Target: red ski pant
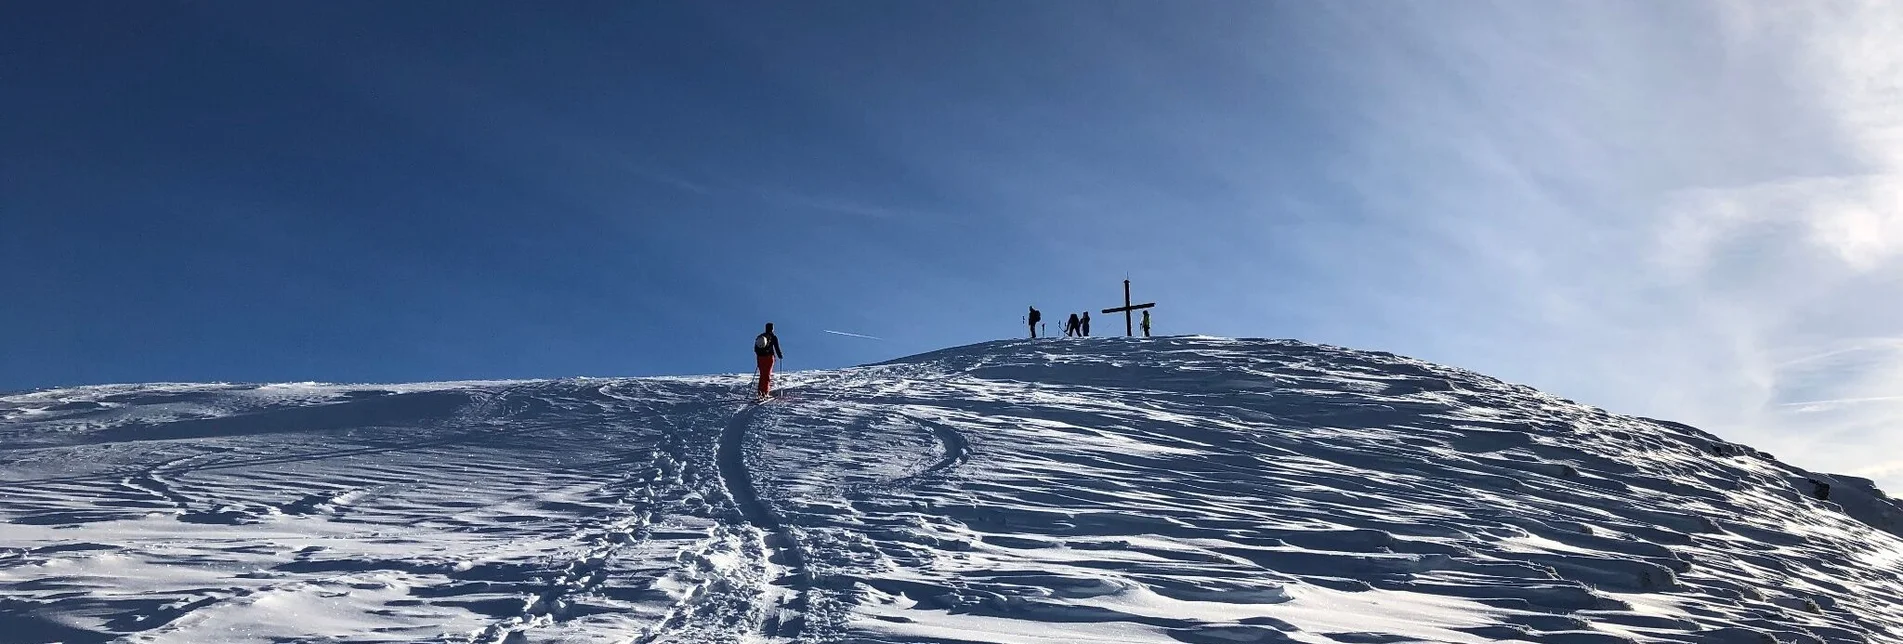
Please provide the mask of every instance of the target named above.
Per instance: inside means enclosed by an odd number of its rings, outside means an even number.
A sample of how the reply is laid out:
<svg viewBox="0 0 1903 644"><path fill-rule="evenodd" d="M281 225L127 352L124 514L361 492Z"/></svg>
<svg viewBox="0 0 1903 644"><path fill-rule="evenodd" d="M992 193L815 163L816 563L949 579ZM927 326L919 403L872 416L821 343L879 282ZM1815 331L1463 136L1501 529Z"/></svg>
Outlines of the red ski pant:
<svg viewBox="0 0 1903 644"><path fill-rule="evenodd" d="M773 355L756 355L759 372L759 396L765 396L769 395L771 374L775 359Z"/></svg>

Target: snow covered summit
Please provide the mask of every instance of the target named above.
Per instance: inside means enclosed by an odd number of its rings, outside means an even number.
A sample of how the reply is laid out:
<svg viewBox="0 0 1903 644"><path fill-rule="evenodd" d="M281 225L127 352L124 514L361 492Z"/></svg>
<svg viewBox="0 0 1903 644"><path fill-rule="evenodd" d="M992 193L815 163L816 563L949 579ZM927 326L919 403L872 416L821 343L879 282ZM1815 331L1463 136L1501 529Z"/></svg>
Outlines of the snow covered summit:
<svg viewBox="0 0 1903 644"><path fill-rule="evenodd" d="M1808 473L1686 426L1607 413L1475 374L1389 355L1286 342L1201 338L998 341L854 369L792 374L780 399L748 405L748 376L371 385L118 385L0 395L0 642L1282 642L1903 642L1903 510L1862 480Z"/></svg>

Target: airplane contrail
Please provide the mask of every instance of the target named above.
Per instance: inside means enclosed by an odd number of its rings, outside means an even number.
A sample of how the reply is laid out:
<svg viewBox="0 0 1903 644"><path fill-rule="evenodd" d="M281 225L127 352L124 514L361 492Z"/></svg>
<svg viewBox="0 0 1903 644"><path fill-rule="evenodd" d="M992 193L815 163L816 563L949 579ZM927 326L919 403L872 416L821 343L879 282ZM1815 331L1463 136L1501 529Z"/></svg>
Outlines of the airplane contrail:
<svg viewBox="0 0 1903 644"><path fill-rule="evenodd" d="M823 332L842 336L882 341L883 339L878 337L854 333L822 329Z"/></svg>

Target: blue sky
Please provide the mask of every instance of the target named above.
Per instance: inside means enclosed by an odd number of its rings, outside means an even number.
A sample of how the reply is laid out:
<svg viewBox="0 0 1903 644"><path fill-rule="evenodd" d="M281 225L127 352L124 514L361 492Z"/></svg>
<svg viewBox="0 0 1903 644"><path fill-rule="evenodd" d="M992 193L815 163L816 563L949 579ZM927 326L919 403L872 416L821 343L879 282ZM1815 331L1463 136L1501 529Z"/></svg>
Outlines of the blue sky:
<svg viewBox="0 0 1903 644"><path fill-rule="evenodd" d="M1469 368L1614 410L1686 421L1810 467L1864 474L1903 488L1903 299L1903 52L1903 9L1887 3L1598 2L1168 3L1149 2L769 3L150 3L14 7L0 31L0 335L0 389L127 381L384 381L745 371L758 324L778 322L793 368L837 367L1014 334L1026 304L1054 315L1117 304L1125 275L1156 309L1158 332L1285 337L1402 353Z"/></svg>

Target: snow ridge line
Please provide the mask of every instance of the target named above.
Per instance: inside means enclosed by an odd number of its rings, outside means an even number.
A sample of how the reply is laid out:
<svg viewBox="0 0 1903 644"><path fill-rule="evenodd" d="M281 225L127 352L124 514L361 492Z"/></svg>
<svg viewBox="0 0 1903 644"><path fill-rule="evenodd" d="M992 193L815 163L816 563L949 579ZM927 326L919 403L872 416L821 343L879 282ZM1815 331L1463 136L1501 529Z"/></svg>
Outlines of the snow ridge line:
<svg viewBox="0 0 1903 644"><path fill-rule="evenodd" d="M723 430L719 440L716 458L718 471L730 497L737 506L746 522L766 533L765 545L768 561L782 560L790 574L786 576L796 596L787 607L803 613L812 584L811 574L795 535L761 499L751 473L745 463L745 447L748 427L754 422L759 405L752 405L741 410ZM778 606L771 608L762 628L766 635L797 637L804 626L803 617L783 618L777 614Z"/></svg>

